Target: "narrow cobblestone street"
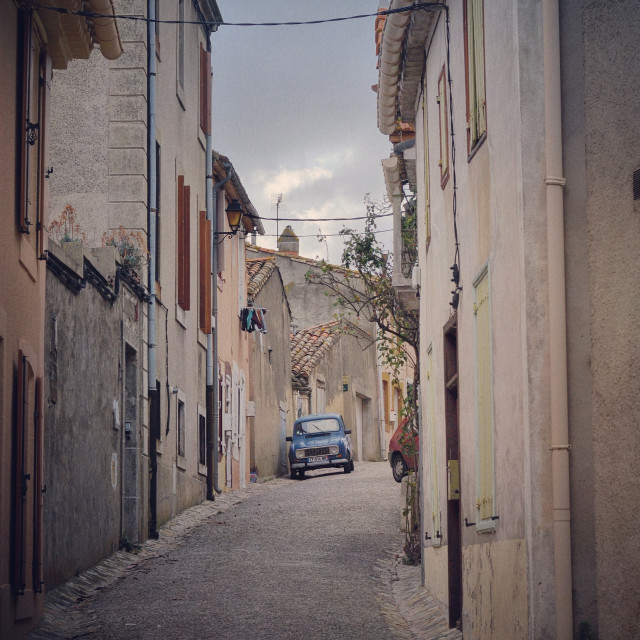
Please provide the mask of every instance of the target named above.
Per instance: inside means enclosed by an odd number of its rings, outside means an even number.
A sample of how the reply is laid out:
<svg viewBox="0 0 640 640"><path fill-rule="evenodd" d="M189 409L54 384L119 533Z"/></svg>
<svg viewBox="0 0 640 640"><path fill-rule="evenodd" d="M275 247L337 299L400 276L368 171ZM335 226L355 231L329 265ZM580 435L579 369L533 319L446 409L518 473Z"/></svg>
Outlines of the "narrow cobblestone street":
<svg viewBox="0 0 640 640"><path fill-rule="evenodd" d="M419 586L420 568L401 565L400 556L403 538L399 528L401 502L399 485L394 482L387 463L361 463L352 474L318 471L301 480L280 479L231 492L186 511L160 530L160 539L147 541L136 555L121 551L48 595L44 621L29 637L33 640L80 637L102 640L159 638L174 639L324 639L349 637L367 639L402 638L458 638L458 632L448 630L437 608Z"/></svg>

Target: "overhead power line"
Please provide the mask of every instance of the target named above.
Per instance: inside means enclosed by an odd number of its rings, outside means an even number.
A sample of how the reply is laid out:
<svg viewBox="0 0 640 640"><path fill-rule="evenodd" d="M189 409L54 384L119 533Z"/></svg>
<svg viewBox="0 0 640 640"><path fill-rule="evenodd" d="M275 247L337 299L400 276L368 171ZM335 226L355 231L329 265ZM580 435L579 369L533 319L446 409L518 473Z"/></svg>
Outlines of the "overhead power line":
<svg viewBox="0 0 640 640"><path fill-rule="evenodd" d="M258 216L261 221L274 221L301 222L333 222L346 221L365 220L370 216L350 217L322 218L275 218L260 216ZM375 215L375 219L392 216L394 213ZM254 216L245 214L245 217L256 217Z"/></svg>
<svg viewBox="0 0 640 640"><path fill-rule="evenodd" d="M188 24L201 25L213 29L221 26L254 27L299 26L325 24L373 17L420 10L430 11L442 9L447 6L440 2L426 2L400 8L381 10L375 13L361 14L342 17L301 21L267 22L224 22L197 20L193 21L185 20L167 20L157 19L151 20L147 17L122 14L107 15L89 11L73 10L63 7L49 6L35 3L31 6L63 14L68 14L90 18L113 18L121 20L127 20L165 24Z"/></svg>

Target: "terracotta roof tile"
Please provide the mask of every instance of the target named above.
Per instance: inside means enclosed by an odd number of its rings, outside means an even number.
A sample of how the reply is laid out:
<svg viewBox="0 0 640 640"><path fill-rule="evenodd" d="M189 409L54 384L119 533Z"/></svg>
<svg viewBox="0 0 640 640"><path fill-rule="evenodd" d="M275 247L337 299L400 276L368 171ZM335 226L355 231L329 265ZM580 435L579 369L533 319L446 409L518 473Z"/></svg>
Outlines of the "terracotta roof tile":
<svg viewBox="0 0 640 640"><path fill-rule="evenodd" d="M253 299L258 294L269 278L271 274L277 267L275 257L259 258L247 260L246 265L248 280L247 290L249 298Z"/></svg>
<svg viewBox="0 0 640 640"><path fill-rule="evenodd" d="M291 337L291 359L292 373L294 381L298 381L303 377L307 382L311 372L335 343L338 339L340 324L338 320L302 330Z"/></svg>

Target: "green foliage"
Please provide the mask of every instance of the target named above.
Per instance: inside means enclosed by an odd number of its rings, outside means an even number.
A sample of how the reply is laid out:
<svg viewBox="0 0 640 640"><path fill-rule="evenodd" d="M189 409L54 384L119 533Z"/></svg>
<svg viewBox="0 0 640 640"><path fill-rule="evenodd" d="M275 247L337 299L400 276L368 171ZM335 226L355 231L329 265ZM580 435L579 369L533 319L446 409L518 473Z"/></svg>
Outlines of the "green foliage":
<svg viewBox="0 0 640 640"><path fill-rule="evenodd" d="M407 418L406 430L417 434L417 401L419 370L419 312L404 309L400 304L392 283L393 265L393 256L384 251L375 234L376 220L380 215L388 213L390 208L389 203L373 201L367 196L365 200L367 215L364 233L345 228L341 233L345 242L341 268L321 261L319 271L309 271L306 275L307 282L324 286L326 294L335 297L336 316L340 319L353 314L375 324L378 328L377 349L381 362L391 370L394 385L398 383L399 373L408 363L414 368L414 384L410 385L401 410L401 416ZM419 500L419 475L410 471L407 478L407 498L403 514L405 518L405 541L404 550L407 563L419 564L421 554ZM410 203L403 216L403 263L408 259L414 265L417 256L415 242L416 216L415 206ZM415 454L415 443L412 438L407 438L407 448L413 447Z"/></svg>
<svg viewBox="0 0 640 640"><path fill-rule="evenodd" d="M378 241L375 233L377 217L389 211L389 203L373 201L367 196L365 200L367 215L365 230L361 233L351 229L345 229L340 233L344 238L345 245L342 256L342 264L339 268L321 260L318 271L309 271L306 275L307 282L324 285L326 294L334 296L338 319L354 314L376 324L379 330L378 341L378 352L382 362L390 368L396 379L399 371L409 362L417 372L417 352L419 332L418 312L404 310L400 305L392 285L393 257L385 251Z"/></svg>

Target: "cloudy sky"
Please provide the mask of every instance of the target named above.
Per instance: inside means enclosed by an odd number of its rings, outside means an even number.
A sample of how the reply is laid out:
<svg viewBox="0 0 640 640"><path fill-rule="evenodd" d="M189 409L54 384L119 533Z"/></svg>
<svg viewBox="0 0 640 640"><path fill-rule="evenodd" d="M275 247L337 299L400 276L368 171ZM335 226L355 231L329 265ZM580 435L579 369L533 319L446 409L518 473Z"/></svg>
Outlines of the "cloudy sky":
<svg viewBox="0 0 640 640"><path fill-rule="evenodd" d="M213 67L213 148L230 158L254 206L263 218L276 218L275 199L282 193L279 218L351 218L365 215L364 197L368 192L374 199L383 199L384 184L380 161L390 153L390 142L376 128L376 97L371 87L377 80L373 16L354 20L319 25L252 27L224 25L212 37ZM225 22L279 22L323 19L376 13L379 0L217 0ZM299 222L279 221L278 228L280 234L288 223L300 238L300 254L312 258L329 258L332 263L340 263L342 239L334 235L344 226L363 229L363 222ZM266 235L259 239L259 245L276 248L276 221L264 220ZM391 229L391 218L379 221L378 229ZM391 232L377 236L389 247ZM326 243L318 240L319 232L327 234Z"/></svg>

